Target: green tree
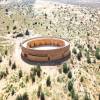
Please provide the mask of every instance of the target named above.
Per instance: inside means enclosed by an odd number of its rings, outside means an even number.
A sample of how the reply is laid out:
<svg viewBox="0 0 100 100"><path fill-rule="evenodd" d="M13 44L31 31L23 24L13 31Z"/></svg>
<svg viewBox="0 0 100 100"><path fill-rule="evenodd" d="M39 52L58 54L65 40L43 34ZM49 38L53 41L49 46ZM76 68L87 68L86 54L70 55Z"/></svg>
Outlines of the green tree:
<svg viewBox="0 0 100 100"><path fill-rule="evenodd" d="M16 25L15 27L14 25L13 30L17 29Z"/></svg>
<svg viewBox="0 0 100 100"><path fill-rule="evenodd" d="M71 97L74 98L75 96L75 90L72 88L70 92L71 93Z"/></svg>
<svg viewBox="0 0 100 100"><path fill-rule="evenodd" d="M26 83L29 82L29 77L28 74L25 78Z"/></svg>
<svg viewBox="0 0 100 100"><path fill-rule="evenodd" d="M40 100L45 100L45 97L43 91L41 94Z"/></svg>
<svg viewBox="0 0 100 100"><path fill-rule="evenodd" d="M74 47L72 51L74 54L77 54L77 51Z"/></svg>
<svg viewBox="0 0 100 100"><path fill-rule="evenodd" d="M96 48L96 52L95 55L98 60L100 60L100 49L98 48Z"/></svg>
<svg viewBox="0 0 100 100"><path fill-rule="evenodd" d="M70 81L68 83L68 89L70 92L73 88L73 83L74 82Z"/></svg>
<svg viewBox="0 0 100 100"><path fill-rule="evenodd" d="M12 62L11 63L11 58L9 61L9 66L11 66Z"/></svg>
<svg viewBox="0 0 100 100"><path fill-rule="evenodd" d="M36 82L35 81L35 75L33 74L31 78L32 79L32 83Z"/></svg>
<svg viewBox="0 0 100 100"><path fill-rule="evenodd" d="M66 63L64 63L63 66L63 73L65 73L66 74L69 70L69 68L68 68Z"/></svg>
<svg viewBox="0 0 100 100"><path fill-rule="evenodd" d="M2 62L2 56L0 56L0 62Z"/></svg>
<svg viewBox="0 0 100 100"><path fill-rule="evenodd" d="M7 26L7 30L9 30L9 26Z"/></svg>
<svg viewBox="0 0 100 100"><path fill-rule="evenodd" d="M20 95L19 94L16 98L16 100L23 100L22 96Z"/></svg>
<svg viewBox="0 0 100 100"><path fill-rule="evenodd" d="M19 70L18 76L19 74L19 80L22 76L22 70Z"/></svg>
<svg viewBox="0 0 100 100"><path fill-rule="evenodd" d="M8 9L5 9L6 12L8 12Z"/></svg>
<svg viewBox="0 0 100 100"><path fill-rule="evenodd" d="M8 68L6 66L6 72L5 70L6 75L9 74Z"/></svg>
<svg viewBox="0 0 100 100"><path fill-rule="evenodd" d="M71 80L72 76L72 72L70 70L68 73L68 78L70 78Z"/></svg>
<svg viewBox="0 0 100 100"><path fill-rule="evenodd" d="M79 53L77 55L77 59L80 61L82 57L82 54L80 50Z"/></svg>
<svg viewBox="0 0 100 100"><path fill-rule="evenodd" d="M34 74L35 76L37 72L37 70L34 66L34 68L31 68L31 72L29 72L33 74L32 75Z"/></svg>
<svg viewBox="0 0 100 100"><path fill-rule="evenodd" d="M50 76L48 76L47 79L46 83L48 87L52 85L51 84Z"/></svg>
<svg viewBox="0 0 100 100"><path fill-rule="evenodd" d="M12 88L11 95L13 96L15 94L15 90L13 89Z"/></svg>
<svg viewBox="0 0 100 100"><path fill-rule="evenodd" d="M80 82L83 82L84 80L82 76L80 79Z"/></svg>
<svg viewBox="0 0 100 100"><path fill-rule="evenodd" d="M5 55L9 54L8 53L7 49L6 51L5 49Z"/></svg>
<svg viewBox="0 0 100 100"><path fill-rule="evenodd" d="M85 95L84 100L91 100L87 93L85 93Z"/></svg>
<svg viewBox="0 0 100 100"><path fill-rule="evenodd" d="M72 99L75 100L79 100L78 94L75 94L74 98Z"/></svg>
<svg viewBox="0 0 100 100"><path fill-rule="evenodd" d="M37 95L38 99L41 95L41 90L42 92L41 86L38 87Z"/></svg>
<svg viewBox="0 0 100 100"><path fill-rule="evenodd" d="M37 76L40 77L41 75L41 70L42 72L40 65L38 63L37 67L36 72L37 70Z"/></svg>
<svg viewBox="0 0 100 100"><path fill-rule="evenodd" d="M87 63L91 63L91 60L89 56L87 58Z"/></svg>
<svg viewBox="0 0 100 100"><path fill-rule="evenodd" d="M32 83L35 82L36 70L37 72L36 68L31 68L30 75L30 77L32 81Z"/></svg>
<svg viewBox="0 0 100 100"><path fill-rule="evenodd" d="M98 99L99 100L100 100L100 93Z"/></svg>
<svg viewBox="0 0 100 100"><path fill-rule="evenodd" d="M25 92L22 97L23 99L21 100L29 100L29 98L27 92Z"/></svg>
<svg viewBox="0 0 100 100"><path fill-rule="evenodd" d="M25 33L25 35L29 35L29 33L28 28Z"/></svg>
<svg viewBox="0 0 100 100"><path fill-rule="evenodd" d="M0 81L3 77L4 79L7 75L6 72L2 71L0 71Z"/></svg>
<svg viewBox="0 0 100 100"><path fill-rule="evenodd" d="M16 63L14 62L12 66L12 69L16 69Z"/></svg>

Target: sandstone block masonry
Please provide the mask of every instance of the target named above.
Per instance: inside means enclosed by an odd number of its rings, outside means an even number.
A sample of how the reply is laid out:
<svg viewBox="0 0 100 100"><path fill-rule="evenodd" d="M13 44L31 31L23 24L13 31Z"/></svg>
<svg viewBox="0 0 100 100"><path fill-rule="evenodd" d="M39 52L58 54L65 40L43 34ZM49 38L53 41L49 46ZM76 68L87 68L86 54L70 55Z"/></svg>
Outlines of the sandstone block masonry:
<svg viewBox="0 0 100 100"><path fill-rule="evenodd" d="M25 41L24 40L21 44L22 53L21 54L23 58L31 61L43 61L41 62L46 61L52 61L64 58L68 56L69 56L70 52L70 47L69 43L65 40L57 38L53 38L49 37L50 38L38 37L40 38L35 38L29 39ZM34 49L34 47L38 47L39 46L55 46L56 48L43 50L42 48L42 50L40 49L41 50L37 49Z"/></svg>

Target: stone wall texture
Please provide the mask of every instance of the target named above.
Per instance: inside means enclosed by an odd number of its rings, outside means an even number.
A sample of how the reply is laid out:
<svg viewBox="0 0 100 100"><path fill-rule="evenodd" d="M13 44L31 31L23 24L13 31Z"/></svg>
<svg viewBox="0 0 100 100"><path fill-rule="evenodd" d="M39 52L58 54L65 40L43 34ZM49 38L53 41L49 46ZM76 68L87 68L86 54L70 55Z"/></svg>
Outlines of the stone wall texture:
<svg viewBox="0 0 100 100"><path fill-rule="evenodd" d="M39 38L35 38L29 39L25 41L24 40L21 44L22 53L21 53L23 58L24 58L31 61L43 61L41 62L46 61L52 61L60 59L67 57L70 53L70 47L69 43L65 40L57 38L50 38L52 37L48 38L41 37ZM53 49L41 50L37 49L39 50L34 49L34 47L42 46L46 46L44 45L50 45L57 46L57 48Z"/></svg>

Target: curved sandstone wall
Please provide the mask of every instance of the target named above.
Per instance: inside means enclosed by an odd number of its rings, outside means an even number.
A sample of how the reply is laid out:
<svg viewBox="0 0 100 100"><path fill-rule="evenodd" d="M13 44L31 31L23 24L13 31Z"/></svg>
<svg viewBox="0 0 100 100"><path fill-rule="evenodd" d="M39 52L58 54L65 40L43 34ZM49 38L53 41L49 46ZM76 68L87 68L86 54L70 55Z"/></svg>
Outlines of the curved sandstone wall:
<svg viewBox="0 0 100 100"><path fill-rule="evenodd" d="M70 46L68 42L62 39L54 38L33 38L25 41L21 44L22 52L22 56L26 59L27 59L31 61L51 61L61 59L68 56L70 53ZM44 46L47 45L55 46L58 48L53 49L41 50L37 49L39 50L35 50L34 47L43 46Z"/></svg>

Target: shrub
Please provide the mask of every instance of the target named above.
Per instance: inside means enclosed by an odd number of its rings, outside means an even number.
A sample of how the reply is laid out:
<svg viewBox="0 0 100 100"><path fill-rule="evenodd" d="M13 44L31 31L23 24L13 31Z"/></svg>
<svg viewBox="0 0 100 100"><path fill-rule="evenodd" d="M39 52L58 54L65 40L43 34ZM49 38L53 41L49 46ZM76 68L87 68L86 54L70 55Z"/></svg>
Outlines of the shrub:
<svg viewBox="0 0 100 100"><path fill-rule="evenodd" d="M87 93L85 93L85 95L84 100L91 100Z"/></svg>
<svg viewBox="0 0 100 100"><path fill-rule="evenodd" d="M78 94L75 94L75 95L73 99L75 100L79 100Z"/></svg>
<svg viewBox="0 0 100 100"><path fill-rule="evenodd" d="M37 65L37 70L36 68L37 74L37 76L40 77L41 75L41 69L40 65Z"/></svg>
<svg viewBox="0 0 100 100"><path fill-rule="evenodd" d="M10 32L7 33L10 34Z"/></svg>
<svg viewBox="0 0 100 100"><path fill-rule="evenodd" d="M68 78L70 78L71 80L72 76L72 72L70 70L68 73Z"/></svg>
<svg viewBox="0 0 100 100"><path fill-rule="evenodd" d="M62 69L60 67L58 70L60 74L62 73Z"/></svg>
<svg viewBox="0 0 100 100"><path fill-rule="evenodd" d="M7 26L7 30L9 30L9 26Z"/></svg>
<svg viewBox="0 0 100 100"><path fill-rule="evenodd" d="M95 58L96 57L99 61L100 59L100 49L98 48L96 48Z"/></svg>
<svg viewBox="0 0 100 100"><path fill-rule="evenodd" d="M12 69L16 69L16 64L14 63L13 62Z"/></svg>
<svg viewBox="0 0 100 100"><path fill-rule="evenodd" d="M30 73L30 77L32 81L32 83L35 82L36 69L37 68L32 68Z"/></svg>
<svg viewBox="0 0 100 100"><path fill-rule="evenodd" d="M80 61L82 57L82 55L81 50L77 55L77 59Z"/></svg>
<svg viewBox="0 0 100 100"><path fill-rule="evenodd" d="M68 89L70 92L73 88L73 84L72 81L69 81L68 84Z"/></svg>
<svg viewBox="0 0 100 100"><path fill-rule="evenodd" d="M12 88L11 95L13 96L15 94L15 90L13 89Z"/></svg>
<svg viewBox="0 0 100 100"><path fill-rule="evenodd" d="M27 92L25 92L22 97L23 99L21 100L29 100L29 98Z"/></svg>
<svg viewBox="0 0 100 100"><path fill-rule="evenodd" d="M8 12L8 9L5 9L6 12Z"/></svg>
<svg viewBox="0 0 100 100"><path fill-rule="evenodd" d="M30 77L32 81L32 83L35 82L35 77L34 73L30 73Z"/></svg>
<svg viewBox="0 0 100 100"><path fill-rule="evenodd" d="M26 92L22 95L18 95L16 98L16 100L29 100L28 94Z"/></svg>
<svg viewBox="0 0 100 100"><path fill-rule="evenodd" d="M77 51L74 47L72 51L74 54L77 54Z"/></svg>
<svg viewBox="0 0 100 100"><path fill-rule="evenodd" d="M6 68L6 75L9 74L8 68Z"/></svg>
<svg viewBox="0 0 100 100"><path fill-rule="evenodd" d="M11 66L12 62L11 64L11 60L9 60L9 66Z"/></svg>
<svg viewBox="0 0 100 100"><path fill-rule="evenodd" d="M89 56L87 58L87 63L91 63L91 60Z"/></svg>
<svg viewBox="0 0 100 100"><path fill-rule="evenodd" d="M25 86L25 84L22 80L19 84L19 87L24 88Z"/></svg>
<svg viewBox="0 0 100 100"><path fill-rule="evenodd" d="M63 73L65 73L66 74L69 70L69 68L68 68L66 63L64 63L63 66Z"/></svg>
<svg viewBox="0 0 100 100"><path fill-rule="evenodd" d="M84 80L82 76L80 79L80 82L83 82Z"/></svg>
<svg viewBox="0 0 100 100"><path fill-rule="evenodd" d="M41 95L40 100L45 100L44 93L42 91Z"/></svg>
<svg viewBox="0 0 100 100"><path fill-rule="evenodd" d="M44 17L45 15L45 19L47 19L47 14L45 12Z"/></svg>
<svg viewBox="0 0 100 100"><path fill-rule="evenodd" d="M71 89L70 94L71 92L71 97L74 98L75 97L75 93L74 89Z"/></svg>
<svg viewBox="0 0 100 100"><path fill-rule="evenodd" d="M8 53L7 49L6 51L5 49L5 55L9 54Z"/></svg>
<svg viewBox="0 0 100 100"><path fill-rule="evenodd" d="M25 35L29 35L29 33L28 28L25 33Z"/></svg>
<svg viewBox="0 0 100 100"><path fill-rule="evenodd" d="M36 75L37 70L34 66L34 68L31 68L31 72L30 72L33 76L33 74Z"/></svg>
<svg viewBox="0 0 100 100"><path fill-rule="evenodd" d="M51 82L50 77L49 75L47 78L46 85L47 83L47 87L51 86Z"/></svg>
<svg viewBox="0 0 100 100"><path fill-rule="evenodd" d="M0 71L0 81L3 77L4 79L7 75L4 71Z"/></svg>
<svg viewBox="0 0 100 100"><path fill-rule="evenodd" d="M26 83L29 82L29 76L27 76L26 75L25 80Z"/></svg>
<svg viewBox="0 0 100 100"><path fill-rule="evenodd" d="M23 100L22 96L20 95L19 94L16 98L16 100Z"/></svg>
<svg viewBox="0 0 100 100"><path fill-rule="evenodd" d="M22 37L25 36L21 33L20 33L16 35L16 39L18 37Z"/></svg>
<svg viewBox="0 0 100 100"><path fill-rule="evenodd" d="M32 83L36 82L35 81L35 75L34 75L30 78L32 79Z"/></svg>
<svg viewBox="0 0 100 100"><path fill-rule="evenodd" d="M0 62L2 62L2 56L0 56Z"/></svg>
<svg viewBox="0 0 100 100"><path fill-rule="evenodd" d="M38 99L41 95L41 86L39 86L38 89L37 93Z"/></svg>
<svg viewBox="0 0 100 100"><path fill-rule="evenodd" d="M17 29L16 25L15 27L14 25L13 30Z"/></svg>
<svg viewBox="0 0 100 100"><path fill-rule="evenodd" d="M19 76L19 80L22 76L22 70L19 70L19 74L18 72Z"/></svg>

